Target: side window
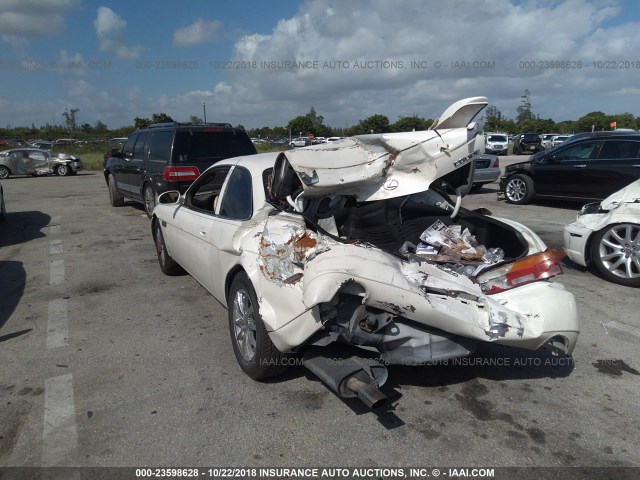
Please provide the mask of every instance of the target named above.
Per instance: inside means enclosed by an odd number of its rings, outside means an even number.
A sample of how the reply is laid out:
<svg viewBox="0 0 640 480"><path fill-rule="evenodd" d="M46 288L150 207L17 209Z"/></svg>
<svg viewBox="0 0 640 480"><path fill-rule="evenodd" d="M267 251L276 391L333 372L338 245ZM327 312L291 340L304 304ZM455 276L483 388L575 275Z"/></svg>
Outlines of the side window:
<svg viewBox="0 0 640 480"><path fill-rule="evenodd" d="M21 151L12 151L9 155L10 158L15 160L24 158L23 152Z"/></svg>
<svg viewBox="0 0 640 480"><path fill-rule="evenodd" d="M252 198L252 183L249 171L241 167L236 167L229 178L222 201L220 215L231 219L244 220L251 218L253 205Z"/></svg>
<svg viewBox="0 0 640 480"><path fill-rule="evenodd" d="M599 144L597 141L587 141L589 142L584 142L574 145L572 145L559 151L555 155L555 160L565 161L580 160L587 160L591 158Z"/></svg>
<svg viewBox="0 0 640 480"><path fill-rule="evenodd" d="M44 162L45 160L45 155L41 152L33 151L35 152L30 152L29 156L30 158L39 162Z"/></svg>
<svg viewBox="0 0 640 480"><path fill-rule="evenodd" d="M150 139L147 143L149 145L149 157L150 161L167 163L170 157L174 131L158 131L152 133Z"/></svg>
<svg viewBox="0 0 640 480"><path fill-rule="evenodd" d="M134 146L138 135L131 135L125 143L122 152L125 158L132 158L133 156Z"/></svg>
<svg viewBox="0 0 640 480"><path fill-rule="evenodd" d="M208 212L214 213L218 200L219 195L231 166L223 166L209 171L202 175L196 182L187 195L186 202L187 206Z"/></svg>
<svg viewBox="0 0 640 480"><path fill-rule="evenodd" d="M613 140L605 142L598 156L598 159L633 159L638 158L640 142L630 141L620 141Z"/></svg>
<svg viewBox="0 0 640 480"><path fill-rule="evenodd" d="M135 144L134 151L134 159L139 160L145 160L145 144L148 136L148 132L143 132L139 134Z"/></svg>

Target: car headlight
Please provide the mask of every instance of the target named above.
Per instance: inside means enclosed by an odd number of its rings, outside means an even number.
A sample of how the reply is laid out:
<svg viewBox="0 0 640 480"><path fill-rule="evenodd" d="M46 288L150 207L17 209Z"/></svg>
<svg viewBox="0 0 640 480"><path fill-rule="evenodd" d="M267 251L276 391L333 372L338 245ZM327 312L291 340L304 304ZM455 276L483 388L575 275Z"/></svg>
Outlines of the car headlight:
<svg viewBox="0 0 640 480"><path fill-rule="evenodd" d="M609 211L607 210L603 210L601 207L601 203L597 202L593 202L595 203L590 203L583 206L580 210L577 215L577 219L584 215L598 213L606 213Z"/></svg>

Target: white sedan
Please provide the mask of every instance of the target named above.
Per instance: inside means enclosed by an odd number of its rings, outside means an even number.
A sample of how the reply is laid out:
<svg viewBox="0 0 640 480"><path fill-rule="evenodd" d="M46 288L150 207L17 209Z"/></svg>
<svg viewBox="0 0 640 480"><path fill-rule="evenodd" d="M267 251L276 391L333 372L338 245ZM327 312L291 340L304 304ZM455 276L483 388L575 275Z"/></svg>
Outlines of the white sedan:
<svg viewBox="0 0 640 480"><path fill-rule="evenodd" d="M342 397L358 397L372 408L386 401L378 387L387 379L386 364L423 365L471 354L481 341L536 350L542 348L572 354L579 332L575 297L549 278L561 274L560 261L565 253L548 249L541 239L527 227L509 220L499 220L461 207L461 199L473 182L474 160L484 148L481 119L487 98L477 97L455 102L427 131L360 136L285 152L275 152L224 160L205 171L182 196L177 192L163 192L153 213L152 229L162 272L174 275L185 269L228 309L230 336L239 367L252 378L261 379L282 372L291 362L291 354L300 355L304 364ZM447 188L455 192L455 202L442 192Z"/></svg>
<svg viewBox="0 0 640 480"><path fill-rule="evenodd" d="M579 211L577 221L564 227L564 246L569 257L575 262L583 266L594 266L607 280L623 285L640 288L640 180L636 180L625 188L611 195L601 202L587 204Z"/></svg>

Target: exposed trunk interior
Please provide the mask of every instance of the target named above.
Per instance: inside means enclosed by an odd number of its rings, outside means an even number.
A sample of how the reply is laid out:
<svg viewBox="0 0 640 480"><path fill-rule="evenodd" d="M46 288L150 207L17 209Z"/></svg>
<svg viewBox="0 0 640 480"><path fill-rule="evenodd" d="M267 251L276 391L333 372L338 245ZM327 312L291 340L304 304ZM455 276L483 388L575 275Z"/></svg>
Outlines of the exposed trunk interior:
<svg viewBox="0 0 640 480"><path fill-rule="evenodd" d="M434 205L415 202L409 197L401 197L386 200L362 203L348 202L345 207L334 213L340 235L349 239L369 243L387 252L398 255L400 247L407 241L418 245L421 233L438 220L448 225L458 224L467 229L476 237L478 242L488 248L502 248L505 253L504 260L512 260L526 255L528 248L526 242L519 232L512 228L487 216L461 208L455 220L450 218L451 212Z"/></svg>

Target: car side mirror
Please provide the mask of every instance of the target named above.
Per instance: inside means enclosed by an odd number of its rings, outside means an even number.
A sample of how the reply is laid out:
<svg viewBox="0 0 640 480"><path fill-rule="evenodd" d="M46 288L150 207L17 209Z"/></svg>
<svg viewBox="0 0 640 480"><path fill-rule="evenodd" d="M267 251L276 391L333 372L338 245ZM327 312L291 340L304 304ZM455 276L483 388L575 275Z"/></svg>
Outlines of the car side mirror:
<svg viewBox="0 0 640 480"><path fill-rule="evenodd" d="M182 203L184 197L182 197L179 191L166 191L159 195L158 200L158 204L173 204Z"/></svg>
<svg viewBox="0 0 640 480"><path fill-rule="evenodd" d="M115 149L111 149L110 156L116 158L122 158L122 155L120 149L119 149L113 148Z"/></svg>

